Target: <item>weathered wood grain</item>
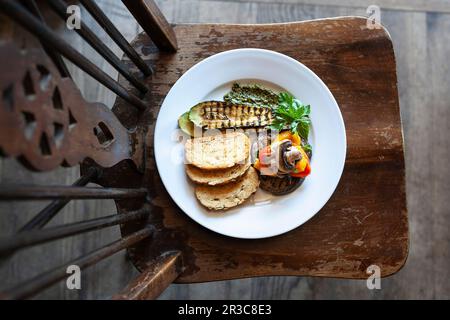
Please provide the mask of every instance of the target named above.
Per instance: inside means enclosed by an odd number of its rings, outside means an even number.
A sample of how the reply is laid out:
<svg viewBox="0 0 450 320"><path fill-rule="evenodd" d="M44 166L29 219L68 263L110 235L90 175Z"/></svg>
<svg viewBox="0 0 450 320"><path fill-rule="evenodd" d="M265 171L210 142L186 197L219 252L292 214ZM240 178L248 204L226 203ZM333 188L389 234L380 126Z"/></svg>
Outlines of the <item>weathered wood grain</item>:
<svg viewBox="0 0 450 320"><path fill-rule="evenodd" d="M450 279L450 269L447 265L450 260L450 197L450 186L449 182L450 172L449 160L450 156L450 144L448 139L450 135L450 93L449 89L450 79L450 68L448 63L430 63L427 74L432 75L431 82L425 87L430 89L430 99L420 106L415 115L415 123L421 123L423 113L430 109L431 115L431 124L425 129L430 131L425 142L427 150L436 151L434 155L429 158L426 154L421 154L422 159L428 159L430 163L424 163L422 167L431 166L430 186L425 197L430 199L431 205L429 210L424 210L421 214L431 213L426 222L431 225L432 230L431 249L427 254L431 254L433 267L433 298L441 298L450 295L450 281L442 281L442 279ZM450 47L450 34L442 30L450 30L450 18L441 15L427 14L426 20L427 26L427 58L439 61L446 61ZM420 181L414 180L416 189L422 188ZM417 132L410 132L415 136L421 134ZM416 171L420 171L420 167L416 167Z"/></svg>
<svg viewBox="0 0 450 320"><path fill-rule="evenodd" d="M392 37L396 55L401 111L405 138L408 208L410 223L410 253L405 267L394 276L383 279L382 290L367 290L365 281L294 277L268 277L191 285L173 285L163 294L162 298L209 297L208 292L215 292L215 297L224 298L233 297L311 299L362 298L369 299L392 298L450 298L450 289L448 281L448 256L442 252L448 252L448 242L449 211L441 209L448 199L446 186L432 187L433 181L447 181L450 177L447 171L441 171L448 159L449 146L436 142L449 136L449 128L441 123L450 123L450 105L443 106L449 101L445 68L440 68L447 65L442 57L450 50L444 22L449 19L447 14L427 14L423 12L402 12L383 9L381 19ZM257 3L256 7L258 23L292 21L341 15L363 15L365 10L338 6L318 6L293 3L282 3ZM171 21L184 21L183 10L161 1L161 5L165 14L173 14L176 19ZM433 94L442 106L437 116L429 100ZM437 167L429 166L429 158L439 162ZM439 69L439 72L431 73L430 68ZM439 256L432 255L433 250L439 252ZM233 18L229 15L227 22L233 22ZM437 213L433 213L435 207L441 208ZM434 26L432 33L428 30L430 26ZM437 153L443 157L431 157ZM433 126L434 134L429 130ZM439 227L434 225L437 220ZM190 9L195 11L191 4ZM442 124L437 127L435 123Z"/></svg>
<svg viewBox="0 0 450 320"><path fill-rule="evenodd" d="M270 0L211 0L214 1L218 1L241 2L246 3L251 2L258 3L271 3L278 2L276 3L303 4L307 4L319 6L335 6L347 8L367 8L372 5L376 5L383 9L396 10L411 11L434 12L439 12L450 13L450 3L445 0L430 0L426 1L420 0L379 0L375 1L371 0L280 0L276 1Z"/></svg>
<svg viewBox="0 0 450 320"><path fill-rule="evenodd" d="M418 8L405 8L406 11L389 10L389 4L382 5L382 21L392 37L396 56L401 110L405 141L408 212L410 224L410 253L405 267L394 276L382 279L382 290L368 290L365 280L348 280L302 277L269 277L194 284L174 284L160 298L180 299L243 298L329 299L358 298L372 299L389 298L450 298L448 243L449 228L448 179L449 144L445 142L450 133L450 116L447 54L450 49L450 40L447 33L449 16L441 13L426 14L430 1L422 1L421 7L425 12L407 12ZM295 21L343 15L365 15L365 7L346 7L344 1L326 2L319 6L293 1L276 0L272 3L227 1L173 0L157 0L158 5L169 22L178 23L214 22L231 23L261 23ZM19 252L8 263L0 262L1 285L10 285L116 239L121 235L116 227ZM108 297L122 288L138 274L122 252L82 273L82 291L70 291L62 283L44 292L38 298L92 299ZM6 183L25 181L46 184L70 184L79 177L78 169L62 169L46 174L25 172L16 161L0 160L0 181ZM50 225L66 223L102 216L115 210L113 201L72 201ZM0 203L0 232L4 235L12 234L34 215L45 203ZM98 0L99 5L130 41L141 30L122 4L118 1ZM68 66L85 98L112 106L115 96L74 66ZM114 78L118 73L78 37L50 19L50 23L55 27L81 52ZM121 54L120 50L82 8L82 18L114 52Z"/></svg>
<svg viewBox="0 0 450 320"><path fill-rule="evenodd" d="M182 270L182 257L181 252L169 252L149 263L149 266L120 293L112 297L115 300L147 300L156 298L177 278Z"/></svg>
<svg viewBox="0 0 450 320"><path fill-rule="evenodd" d="M134 0L123 0L122 2L127 6L128 10L132 13L136 20L160 50L173 52L177 50L177 39L170 25L153 0L142 0L138 1Z"/></svg>
<svg viewBox="0 0 450 320"><path fill-rule="evenodd" d="M447 199L444 187L431 189L428 181L435 181L437 175L442 182L449 179L448 173L441 174L440 168L444 167L448 157L433 158L440 161L439 167L427 167L429 155L438 152L448 154L448 145L435 144L435 138L428 130L437 120L435 114L429 112L428 98L433 90L428 79L435 76L428 71L428 66L437 66L441 80L433 80L433 86L440 89L436 95L441 104L449 101L445 87L445 69L438 67L444 64L442 56L449 50L449 41L445 41L442 25L447 18L445 14L406 13L383 10L382 21L387 27L393 39L396 54L402 119L405 131L408 200L409 206L411 245L408 262L404 268L393 277L389 277L383 280L381 291L368 291L364 281L351 281L331 279L287 277L282 278L274 277L207 283L192 285L174 285L164 293L162 297L183 298L210 298L213 292L216 298L250 297L257 298L365 298L418 298L449 297L450 290L446 275L448 259L444 253L438 257L430 254L435 247L440 253L445 252L445 238L448 234L448 209L435 214L431 220L428 214L435 203L442 203ZM164 13L172 22L209 22L213 21L228 22L273 22L293 21L341 15L364 14L364 10L345 7L319 6L296 4L272 4L224 2L214 3L203 1L180 2L176 1L158 1ZM439 19L433 30L434 45L428 50L427 27ZM438 113L439 121L449 123L449 107ZM447 126L435 127L438 132L436 136L444 138L450 134ZM415 143L418 132L423 132L421 143ZM211 18L210 12L216 12L213 8L220 8L220 13ZM440 228L432 227L434 218L438 219ZM434 239L444 239L437 244Z"/></svg>
<svg viewBox="0 0 450 320"><path fill-rule="evenodd" d="M180 75L197 62L215 53L241 47L259 47L284 53L301 61L317 73L328 86L338 101L346 124L348 144L346 166L339 186L332 198L317 216L299 228L281 236L254 241L231 239L206 230L190 220L175 206L163 187L152 164L147 170L143 185L155 186L150 190L156 197L153 204L157 213L150 219L158 228L150 247L142 246L133 254L133 260L140 269L166 250L182 250L186 268L176 282L197 282L266 275L308 275L353 278L367 278L366 267L376 263L384 276L394 273L405 264L408 248L408 232L404 185L403 143L397 93L395 63L391 41L384 29L370 30L366 28L366 20L361 18L343 18L332 20L320 20L301 23L270 25L176 25L175 31L179 40L179 51L174 55L158 53L145 35L137 38L135 45L155 65L156 75L147 81L153 95L147 97L152 108L140 118L141 123L149 124L152 131L158 108L167 92ZM125 108L119 99L113 110L118 112L123 121L129 121L130 116L121 112ZM151 135L147 141L149 155L153 153Z"/></svg>

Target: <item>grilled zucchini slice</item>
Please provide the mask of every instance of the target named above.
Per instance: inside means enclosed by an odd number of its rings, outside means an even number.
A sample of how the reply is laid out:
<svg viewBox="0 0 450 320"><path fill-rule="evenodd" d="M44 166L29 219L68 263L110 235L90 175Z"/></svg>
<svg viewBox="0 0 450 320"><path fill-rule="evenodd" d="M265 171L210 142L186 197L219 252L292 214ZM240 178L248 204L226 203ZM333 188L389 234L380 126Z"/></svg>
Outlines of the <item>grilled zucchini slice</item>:
<svg viewBox="0 0 450 320"><path fill-rule="evenodd" d="M271 108L243 105L237 105L219 101L206 101L198 104L191 108L189 115L189 120L193 122L197 126L208 129L236 128L253 127L260 127L270 125L273 119Z"/></svg>

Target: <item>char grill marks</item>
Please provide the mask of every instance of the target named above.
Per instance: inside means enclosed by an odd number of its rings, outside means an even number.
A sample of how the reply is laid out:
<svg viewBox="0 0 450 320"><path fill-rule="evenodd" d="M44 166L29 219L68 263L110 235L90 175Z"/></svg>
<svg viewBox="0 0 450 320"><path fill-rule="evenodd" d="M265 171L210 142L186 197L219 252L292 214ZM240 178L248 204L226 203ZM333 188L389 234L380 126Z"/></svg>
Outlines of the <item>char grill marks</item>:
<svg viewBox="0 0 450 320"><path fill-rule="evenodd" d="M199 113L202 118L201 126L207 129L233 128L246 127L261 127L271 124L273 117L272 112L270 108L250 106L246 105L236 105L225 102L217 101L208 101L198 104L195 108L200 108Z"/></svg>

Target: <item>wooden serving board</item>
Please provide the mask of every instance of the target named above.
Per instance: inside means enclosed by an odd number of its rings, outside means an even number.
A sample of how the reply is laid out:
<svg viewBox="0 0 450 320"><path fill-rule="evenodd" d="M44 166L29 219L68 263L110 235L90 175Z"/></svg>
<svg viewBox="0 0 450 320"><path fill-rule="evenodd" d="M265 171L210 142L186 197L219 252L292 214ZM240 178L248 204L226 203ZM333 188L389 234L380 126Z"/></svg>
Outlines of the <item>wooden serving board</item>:
<svg viewBox="0 0 450 320"><path fill-rule="evenodd" d="M150 90L146 98L150 106L144 115L132 112L121 99L117 100L114 111L126 126L139 121L139 126L148 128L146 139L146 169L141 183L151 191L153 211L150 221L157 229L154 238L129 251L130 257L139 269L145 269L148 262L169 251L178 250L182 252L184 268L175 282L186 283L269 275L298 275L355 278L368 278L367 267L374 264L380 267L382 276L393 274L403 266L408 254L408 224L405 194L405 175L402 128L399 110L395 58L391 40L385 28L367 29L365 18L344 17L294 23L255 25L194 24L174 26L179 48L176 53L163 53L158 51L146 35L142 34L135 39L134 46L154 66L155 74L147 80ZM297 59L316 73L329 87L337 101L345 121L347 136L347 157L344 172L335 193L322 210L304 225L286 234L262 240L243 240L226 237L207 230L189 218L176 206L165 190L155 167L152 144L154 124L161 104L166 94L179 77L197 62L218 52L243 47L263 48L277 51ZM123 226L122 233L127 234L132 228ZM127 81L119 79L125 86Z"/></svg>

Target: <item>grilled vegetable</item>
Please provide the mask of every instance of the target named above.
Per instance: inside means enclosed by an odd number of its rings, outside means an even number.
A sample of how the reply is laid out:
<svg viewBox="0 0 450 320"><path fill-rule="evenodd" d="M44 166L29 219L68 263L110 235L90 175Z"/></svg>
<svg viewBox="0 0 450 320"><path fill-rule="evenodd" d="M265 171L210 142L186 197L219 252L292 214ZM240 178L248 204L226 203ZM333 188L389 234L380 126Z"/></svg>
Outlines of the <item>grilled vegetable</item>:
<svg viewBox="0 0 450 320"><path fill-rule="evenodd" d="M258 154L258 158L253 165L261 174L261 188L274 194L284 194L293 191L297 187L300 182L295 179L306 178L311 172L311 168L308 154L301 146L302 142L298 134L286 131L279 134L270 145L259 149ZM269 179L268 177L274 178Z"/></svg>
<svg viewBox="0 0 450 320"><path fill-rule="evenodd" d="M294 134L290 131L283 131L278 134L275 140L276 141L281 141L286 139L292 141L292 144L297 145L301 145L301 140L300 136L296 133Z"/></svg>
<svg viewBox="0 0 450 320"><path fill-rule="evenodd" d="M278 105L278 94L270 90L263 88L258 85L241 85L237 83L234 83L231 91L224 96L224 101L228 102L232 104L245 105L276 108Z"/></svg>
<svg viewBox="0 0 450 320"><path fill-rule="evenodd" d="M282 177L262 175L260 177L260 188L275 195L284 195L294 191L304 182L305 178L299 178L293 177L289 175L286 175Z"/></svg>
<svg viewBox="0 0 450 320"><path fill-rule="evenodd" d="M236 105L225 102L217 101L206 101L198 104L191 108L189 115L189 119L196 125L203 128L211 129L232 128L255 127L267 126L272 123L273 116L270 108L249 106L245 105Z"/></svg>
<svg viewBox="0 0 450 320"><path fill-rule="evenodd" d="M182 131L190 136L194 136L194 124L189 119L189 111L181 115L178 120L178 124L179 126Z"/></svg>
<svg viewBox="0 0 450 320"><path fill-rule="evenodd" d="M303 149L301 146L295 146L302 155L301 160L297 162L294 170L291 174L291 176L299 178L304 178L310 174L311 172L311 168L309 158L307 154Z"/></svg>
<svg viewBox="0 0 450 320"><path fill-rule="evenodd" d="M302 156L299 150L294 146L291 141L286 139L287 140L282 140L279 144L278 150L279 154L279 171L285 174L289 174L292 170L293 171L296 164L301 158Z"/></svg>
<svg viewBox="0 0 450 320"><path fill-rule="evenodd" d="M304 178L308 176L311 172L311 168L309 163L306 163L306 167L305 165L304 170L298 173L292 173L291 176L293 177L300 178ZM302 164L303 163L298 163L297 167L300 167Z"/></svg>
<svg viewBox="0 0 450 320"><path fill-rule="evenodd" d="M268 166L270 165L271 157L271 147L270 145L260 149L258 155L258 159L261 166Z"/></svg>

